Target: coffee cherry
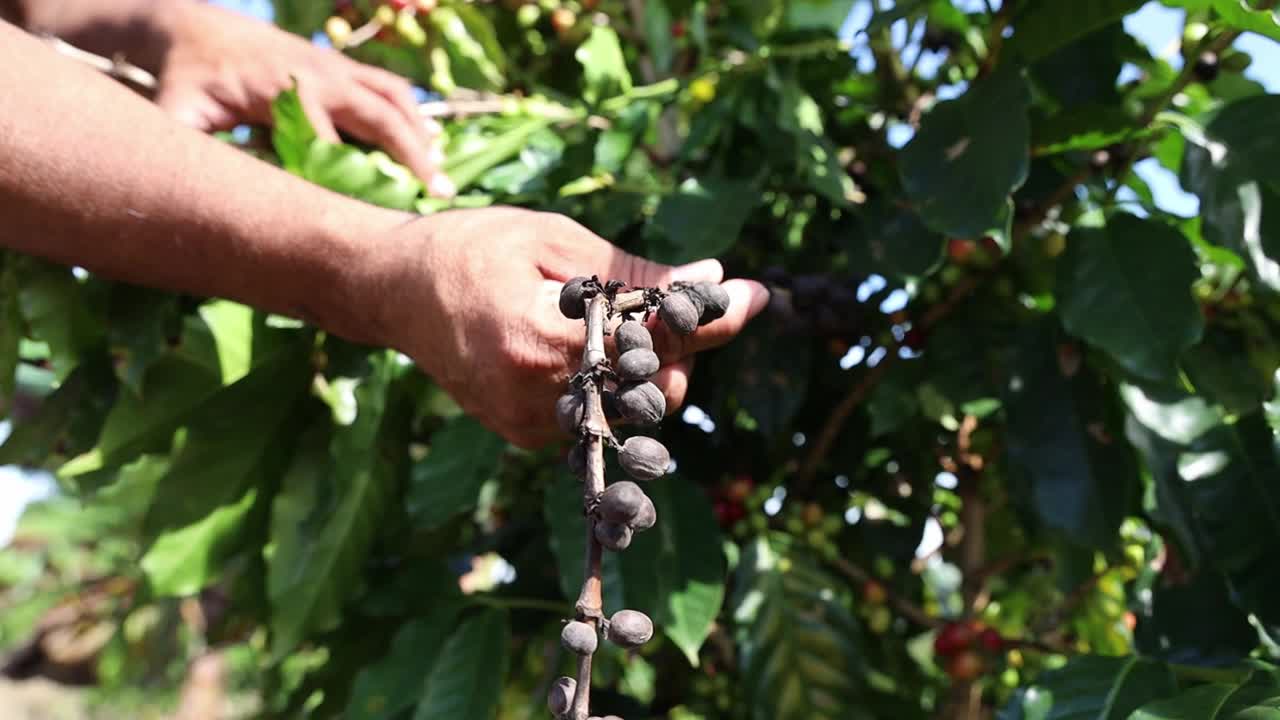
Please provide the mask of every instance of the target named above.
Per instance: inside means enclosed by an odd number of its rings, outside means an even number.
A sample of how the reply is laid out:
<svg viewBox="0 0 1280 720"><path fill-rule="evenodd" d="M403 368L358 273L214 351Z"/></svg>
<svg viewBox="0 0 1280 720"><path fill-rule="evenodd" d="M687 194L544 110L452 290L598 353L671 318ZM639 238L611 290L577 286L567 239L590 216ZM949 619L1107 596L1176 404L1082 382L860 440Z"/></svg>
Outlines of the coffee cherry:
<svg viewBox="0 0 1280 720"><path fill-rule="evenodd" d="M547 699L548 708L555 717L560 717L564 715L571 709L577 686L576 679L568 677L560 677L553 683L548 692Z"/></svg>
<svg viewBox="0 0 1280 720"><path fill-rule="evenodd" d="M578 621L573 621L566 624L562 631L561 641L564 648L580 656L595 654L598 644L598 638L595 629L589 624Z"/></svg>
<svg viewBox="0 0 1280 720"><path fill-rule="evenodd" d="M978 637L978 641L982 648L988 652L993 654L1001 652L1004 645L1004 641L999 632L991 628L988 628L981 631Z"/></svg>
<svg viewBox="0 0 1280 720"><path fill-rule="evenodd" d="M653 350L653 341L649 330L641 323L633 320L629 320L620 324L614 332L615 345L620 356L632 350L637 349Z"/></svg>
<svg viewBox="0 0 1280 720"><path fill-rule="evenodd" d="M325 31L332 45L336 48L340 49L344 47L352 32L352 28L349 21L340 16L332 16L325 22Z"/></svg>
<svg viewBox="0 0 1280 720"><path fill-rule="evenodd" d="M726 290L719 284L707 281L703 281L694 284L683 291L691 297L697 297L700 301L702 310L700 314L699 325L705 325L724 316L730 306L730 299Z"/></svg>
<svg viewBox="0 0 1280 720"><path fill-rule="evenodd" d="M865 601L871 605L881 605L885 603L887 599L887 592L882 584L874 580L868 580L863 587L863 596Z"/></svg>
<svg viewBox="0 0 1280 720"><path fill-rule="evenodd" d="M619 481L608 486L600 496L598 511L600 516L605 522L630 525L641 511L647 498L642 490L636 483L629 481Z"/></svg>
<svg viewBox="0 0 1280 720"><path fill-rule="evenodd" d="M567 457L567 462L571 472L576 477L581 478L585 477L587 469L587 459L585 446L581 443L576 443L570 450Z"/></svg>
<svg viewBox="0 0 1280 720"><path fill-rule="evenodd" d="M975 632L967 623L959 622L952 622L943 627L938 633L934 642L934 650L937 655L944 656L951 656L966 650L971 646L975 638Z"/></svg>
<svg viewBox="0 0 1280 720"><path fill-rule="evenodd" d="M585 284L591 279L586 277L575 277L564 284L561 291L559 301L559 308L563 315L570 319L583 319L586 313L585 300Z"/></svg>
<svg viewBox="0 0 1280 720"><path fill-rule="evenodd" d="M650 618L642 612L631 610L620 610L611 617L607 627L607 638L616 645L628 649L636 648L646 643L653 637L653 624Z"/></svg>
<svg viewBox="0 0 1280 720"><path fill-rule="evenodd" d="M585 416L585 404L582 392L574 391L561 396L557 401L555 410L557 423L564 432L573 435L577 435Z"/></svg>
<svg viewBox="0 0 1280 720"><path fill-rule="evenodd" d="M645 436L633 436L625 441L618 455L619 464L628 475L637 480L644 481L653 480L665 474L670 463L670 453L661 442Z"/></svg>
<svg viewBox="0 0 1280 720"><path fill-rule="evenodd" d="M1193 67L1193 73L1197 80L1202 83L1210 83L1218 77L1220 70L1219 58L1217 54L1213 52L1205 52L1198 57Z"/></svg>
<svg viewBox="0 0 1280 720"><path fill-rule="evenodd" d="M643 499L642 505L630 524L635 531L643 531L652 528L656 523L656 509L649 497L645 496Z"/></svg>
<svg viewBox="0 0 1280 720"><path fill-rule="evenodd" d="M700 312L688 295L679 292L667 295L661 302L658 312L659 317L675 332L686 335L694 332L698 325Z"/></svg>
<svg viewBox="0 0 1280 720"><path fill-rule="evenodd" d="M984 671L984 660L975 652L970 650L962 652L948 659L945 669L947 673L953 680L965 682L978 678Z"/></svg>
<svg viewBox="0 0 1280 720"><path fill-rule="evenodd" d="M644 380L655 374L660 366L659 357L650 349L636 348L623 353L619 358L617 366L617 372L619 376L627 380Z"/></svg>
<svg viewBox="0 0 1280 720"><path fill-rule="evenodd" d="M594 526L594 537L605 549L617 552L628 548L633 537L633 530L629 525L600 522Z"/></svg>
<svg viewBox="0 0 1280 720"><path fill-rule="evenodd" d="M391 26L395 23L397 15L396 9L388 5L381 5L376 10L374 16L375 20L384 26Z"/></svg>
<svg viewBox="0 0 1280 720"><path fill-rule="evenodd" d="M616 392L616 403L619 414L623 419L643 425L652 425L657 423L665 416L666 410L665 396L652 382L634 382L619 386Z"/></svg>

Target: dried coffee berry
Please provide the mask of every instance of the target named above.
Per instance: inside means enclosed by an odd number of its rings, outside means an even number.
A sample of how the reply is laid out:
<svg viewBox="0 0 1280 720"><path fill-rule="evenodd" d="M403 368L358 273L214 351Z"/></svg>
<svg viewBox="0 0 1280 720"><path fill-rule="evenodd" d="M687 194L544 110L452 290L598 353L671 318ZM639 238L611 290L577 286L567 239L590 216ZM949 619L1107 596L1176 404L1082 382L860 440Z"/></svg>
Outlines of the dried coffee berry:
<svg viewBox="0 0 1280 720"><path fill-rule="evenodd" d="M638 348L623 353L619 358L617 366L617 374L625 380L644 380L655 374L660 366L659 358L651 349Z"/></svg>
<svg viewBox="0 0 1280 720"><path fill-rule="evenodd" d="M616 645L629 649L638 647L649 641L653 634L653 624L650 618L642 612L631 610L620 610L611 617L607 627L607 638Z"/></svg>
<svg viewBox="0 0 1280 720"><path fill-rule="evenodd" d="M644 502L647 498L642 490L636 483L629 481L619 481L608 486L600 496L598 511L599 515L606 523L631 524L643 508Z"/></svg>
<svg viewBox="0 0 1280 720"><path fill-rule="evenodd" d="M581 443L576 443L570 450L567 458L567 462L572 474L576 477L581 478L585 477L587 469L587 459L585 446Z"/></svg>
<svg viewBox="0 0 1280 720"><path fill-rule="evenodd" d="M643 531L652 528L656 523L656 509L649 497L645 496L638 512L629 525L636 531Z"/></svg>
<svg viewBox="0 0 1280 720"><path fill-rule="evenodd" d="M617 552L622 551L628 548L633 537L633 531L630 525L600 522L594 526L594 535L596 539L605 549Z"/></svg>
<svg viewBox="0 0 1280 720"><path fill-rule="evenodd" d="M562 631L561 640L563 647L573 653L580 656L594 654L598 645L598 638L594 627L586 623L578 621L573 621L566 624Z"/></svg>
<svg viewBox="0 0 1280 720"><path fill-rule="evenodd" d="M620 324L614 332L614 340L617 352L621 355L635 349L653 350L653 342L651 334L647 328L639 322L634 320L629 320Z"/></svg>
<svg viewBox="0 0 1280 720"><path fill-rule="evenodd" d="M661 302L658 312L660 318L675 332L686 335L694 332L698 325L700 312L688 295L680 292L667 295Z"/></svg>
<svg viewBox="0 0 1280 720"><path fill-rule="evenodd" d="M619 386L616 392L616 403L619 414L625 420L643 425L652 425L657 423L665 416L666 410L665 396L652 382L634 382Z"/></svg>
<svg viewBox="0 0 1280 720"><path fill-rule="evenodd" d="M547 699L548 708L554 716L559 717L564 715L571 709L574 696L576 692L577 684L575 678L565 677L560 677L553 683L548 692Z"/></svg>
<svg viewBox="0 0 1280 720"><path fill-rule="evenodd" d="M557 400L555 410L557 423L564 432L573 435L578 435L585 413L585 404L582 392L574 390L563 395Z"/></svg>
<svg viewBox="0 0 1280 720"><path fill-rule="evenodd" d="M698 298L701 302L700 325L705 325L724 316L730 306L730 299L726 290L719 284L707 281L703 281L694 284L683 291L690 296Z"/></svg>
<svg viewBox="0 0 1280 720"><path fill-rule="evenodd" d="M633 436L625 441L618 455L619 464L628 475L637 480L646 481L653 480L665 474L670 464L670 453L661 442L645 436Z"/></svg>
<svg viewBox="0 0 1280 720"><path fill-rule="evenodd" d="M586 277L575 277L565 283L562 288L559 300L559 308L563 315L570 319L584 319L586 312L585 304L586 296L586 285L591 279Z"/></svg>

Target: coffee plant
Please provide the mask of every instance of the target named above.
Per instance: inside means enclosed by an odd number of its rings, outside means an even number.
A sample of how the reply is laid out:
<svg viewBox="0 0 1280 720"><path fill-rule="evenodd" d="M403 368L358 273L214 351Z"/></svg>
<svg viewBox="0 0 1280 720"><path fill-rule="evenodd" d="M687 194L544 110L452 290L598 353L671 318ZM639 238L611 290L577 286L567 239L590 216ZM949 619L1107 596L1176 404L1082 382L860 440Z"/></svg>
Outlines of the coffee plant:
<svg viewBox="0 0 1280 720"><path fill-rule="evenodd" d="M1145 720L1268 717L1280 710L1280 472L1275 391L1280 358L1280 99L1266 91L1249 50L1280 40L1275 4L1264 0L493 0L275 0L277 23L403 75L431 92L421 111L444 122L454 199L428 198L419 180L376 148L318 139L293 91L276 99L273 124L224 140L321 186L380 205L426 214L497 204L561 212L629 251L672 265L710 257L771 289L770 306L728 345L699 355L683 408L673 408L649 378L660 371L654 333L697 333L727 308L718 286L628 287L627 278L583 277L565 283L559 309L587 330L583 365L555 409L565 441L533 452L513 448L469 416L403 357L222 299L165 294L8 253L0 266L0 462L51 475L59 494L29 507L0 557L0 662L5 676L86 685L125 718L186 702L200 686L214 685L230 716L412 720L558 717L786 720L836 718L1092 718ZM1173 43L1150 49L1133 34L1152 16L1181 23Z"/></svg>

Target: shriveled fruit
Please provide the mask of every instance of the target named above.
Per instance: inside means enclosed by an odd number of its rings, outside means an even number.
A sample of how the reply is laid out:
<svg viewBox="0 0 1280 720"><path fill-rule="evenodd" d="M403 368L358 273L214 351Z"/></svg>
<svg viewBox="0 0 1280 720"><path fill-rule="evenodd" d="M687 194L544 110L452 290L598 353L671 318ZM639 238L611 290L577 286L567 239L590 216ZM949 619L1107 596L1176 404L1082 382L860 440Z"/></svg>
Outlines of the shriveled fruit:
<svg viewBox="0 0 1280 720"><path fill-rule="evenodd" d="M707 281L701 281L685 289L684 292L691 297L696 297L701 303L700 325L705 325L724 316L730 306L730 299L728 293L720 284Z"/></svg>
<svg viewBox="0 0 1280 720"><path fill-rule="evenodd" d="M665 474L670 464L670 453L661 442L645 436L633 436L625 441L618 455L619 464L628 475L637 480L646 481L653 480Z"/></svg>
<svg viewBox="0 0 1280 720"><path fill-rule="evenodd" d="M555 410L557 422L562 431L569 434L577 435L584 418L585 404L582 393L577 390L563 395L557 400Z"/></svg>
<svg viewBox="0 0 1280 720"><path fill-rule="evenodd" d="M652 638L654 628L651 619L642 612L631 610L621 610L613 614L607 626L607 638L616 645L629 649L635 648L645 644Z"/></svg>
<svg viewBox="0 0 1280 720"><path fill-rule="evenodd" d="M618 411L622 418L635 423L645 425L657 424L665 415L666 411L665 395L652 382L633 382L620 385L614 395Z"/></svg>
<svg viewBox="0 0 1280 720"><path fill-rule="evenodd" d="M592 655L598 647L598 638L595 629L589 624L578 621L573 621L566 624L562 630L561 641L564 648L578 655Z"/></svg>
<svg viewBox="0 0 1280 720"><path fill-rule="evenodd" d="M583 319L586 313L585 304L586 285L591 279L580 276L571 279L564 284L561 291L559 301L559 308L563 315L570 319Z"/></svg>
<svg viewBox="0 0 1280 720"><path fill-rule="evenodd" d="M547 699L548 708L554 716L559 717L568 712L572 706L573 698L576 692L577 684L575 678L561 677L554 681L548 692Z"/></svg>
<svg viewBox="0 0 1280 720"><path fill-rule="evenodd" d="M667 295L662 301L658 310L659 317L674 331L681 334L691 334L696 330L699 320L700 312L688 295L680 292Z"/></svg>
<svg viewBox="0 0 1280 720"><path fill-rule="evenodd" d="M639 348L624 352L619 358L617 366L617 374L625 380L643 380L647 379L656 373L660 366L659 357L651 350Z"/></svg>
<svg viewBox="0 0 1280 720"><path fill-rule="evenodd" d="M587 468L587 460L585 446L581 443L576 443L570 450L567 458L567 462L571 472L576 477L581 478L585 476Z"/></svg>
<svg viewBox="0 0 1280 720"><path fill-rule="evenodd" d="M638 321L629 320L620 324L614 332L614 342L620 356L634 349L653 350L652 336L648 329Z"/></svg>
<svg viewBox="0 0 1280 720"><path fill-rule="evenodd" d="M629 525L616 523L598 522L594 528L594 535L596 539L605 549L617 552L628 548L633 537L633 530Z"/></svg>
<svg viewBox="0 0 1280 720"><path fill-rule="evenodd" d="M627 524L632 524L642 509L647 498L642 490L636 483L629 481L619 481L608 486L601 495L598 508L599 515L606 523Z"/></svg>
<svg viewBox="0 0 1280 720"><path fill-rule="evenodd" d="M637 531L642 531L652 528L656 523L656 510L650 498L646 496L643 499L642 505L630 524L633 529Z"/></svg>

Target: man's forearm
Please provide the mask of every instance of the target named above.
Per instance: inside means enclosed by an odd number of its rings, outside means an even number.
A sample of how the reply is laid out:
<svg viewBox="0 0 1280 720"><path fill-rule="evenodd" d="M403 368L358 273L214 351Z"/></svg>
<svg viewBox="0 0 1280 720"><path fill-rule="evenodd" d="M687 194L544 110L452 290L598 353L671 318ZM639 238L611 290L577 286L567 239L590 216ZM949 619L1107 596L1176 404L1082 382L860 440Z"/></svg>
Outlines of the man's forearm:
<svg viewBox="0 0 1280 720"><path fill-rule="evenodd" d="M354 340L378 340L378 318L361 316L372 305L364 295L376 288L367 245L407 219L407 215L379 209L329 192L173 122L146 101L92 71L60 57L14 27L0 21L0 84L9 100L0 105L0 246L87 269L119 280L171 290L234 299L269 310L309 320Z"/></svg>
<svg viewBox="0 0 1280 720"><path fill-rule="evenodd" d="M51 34L85 50L109 57L121 54L130 62L154 73L161 71L168 44L167 22L176 4L200 0L0 0L0 15L30 32Z"/></svg>

